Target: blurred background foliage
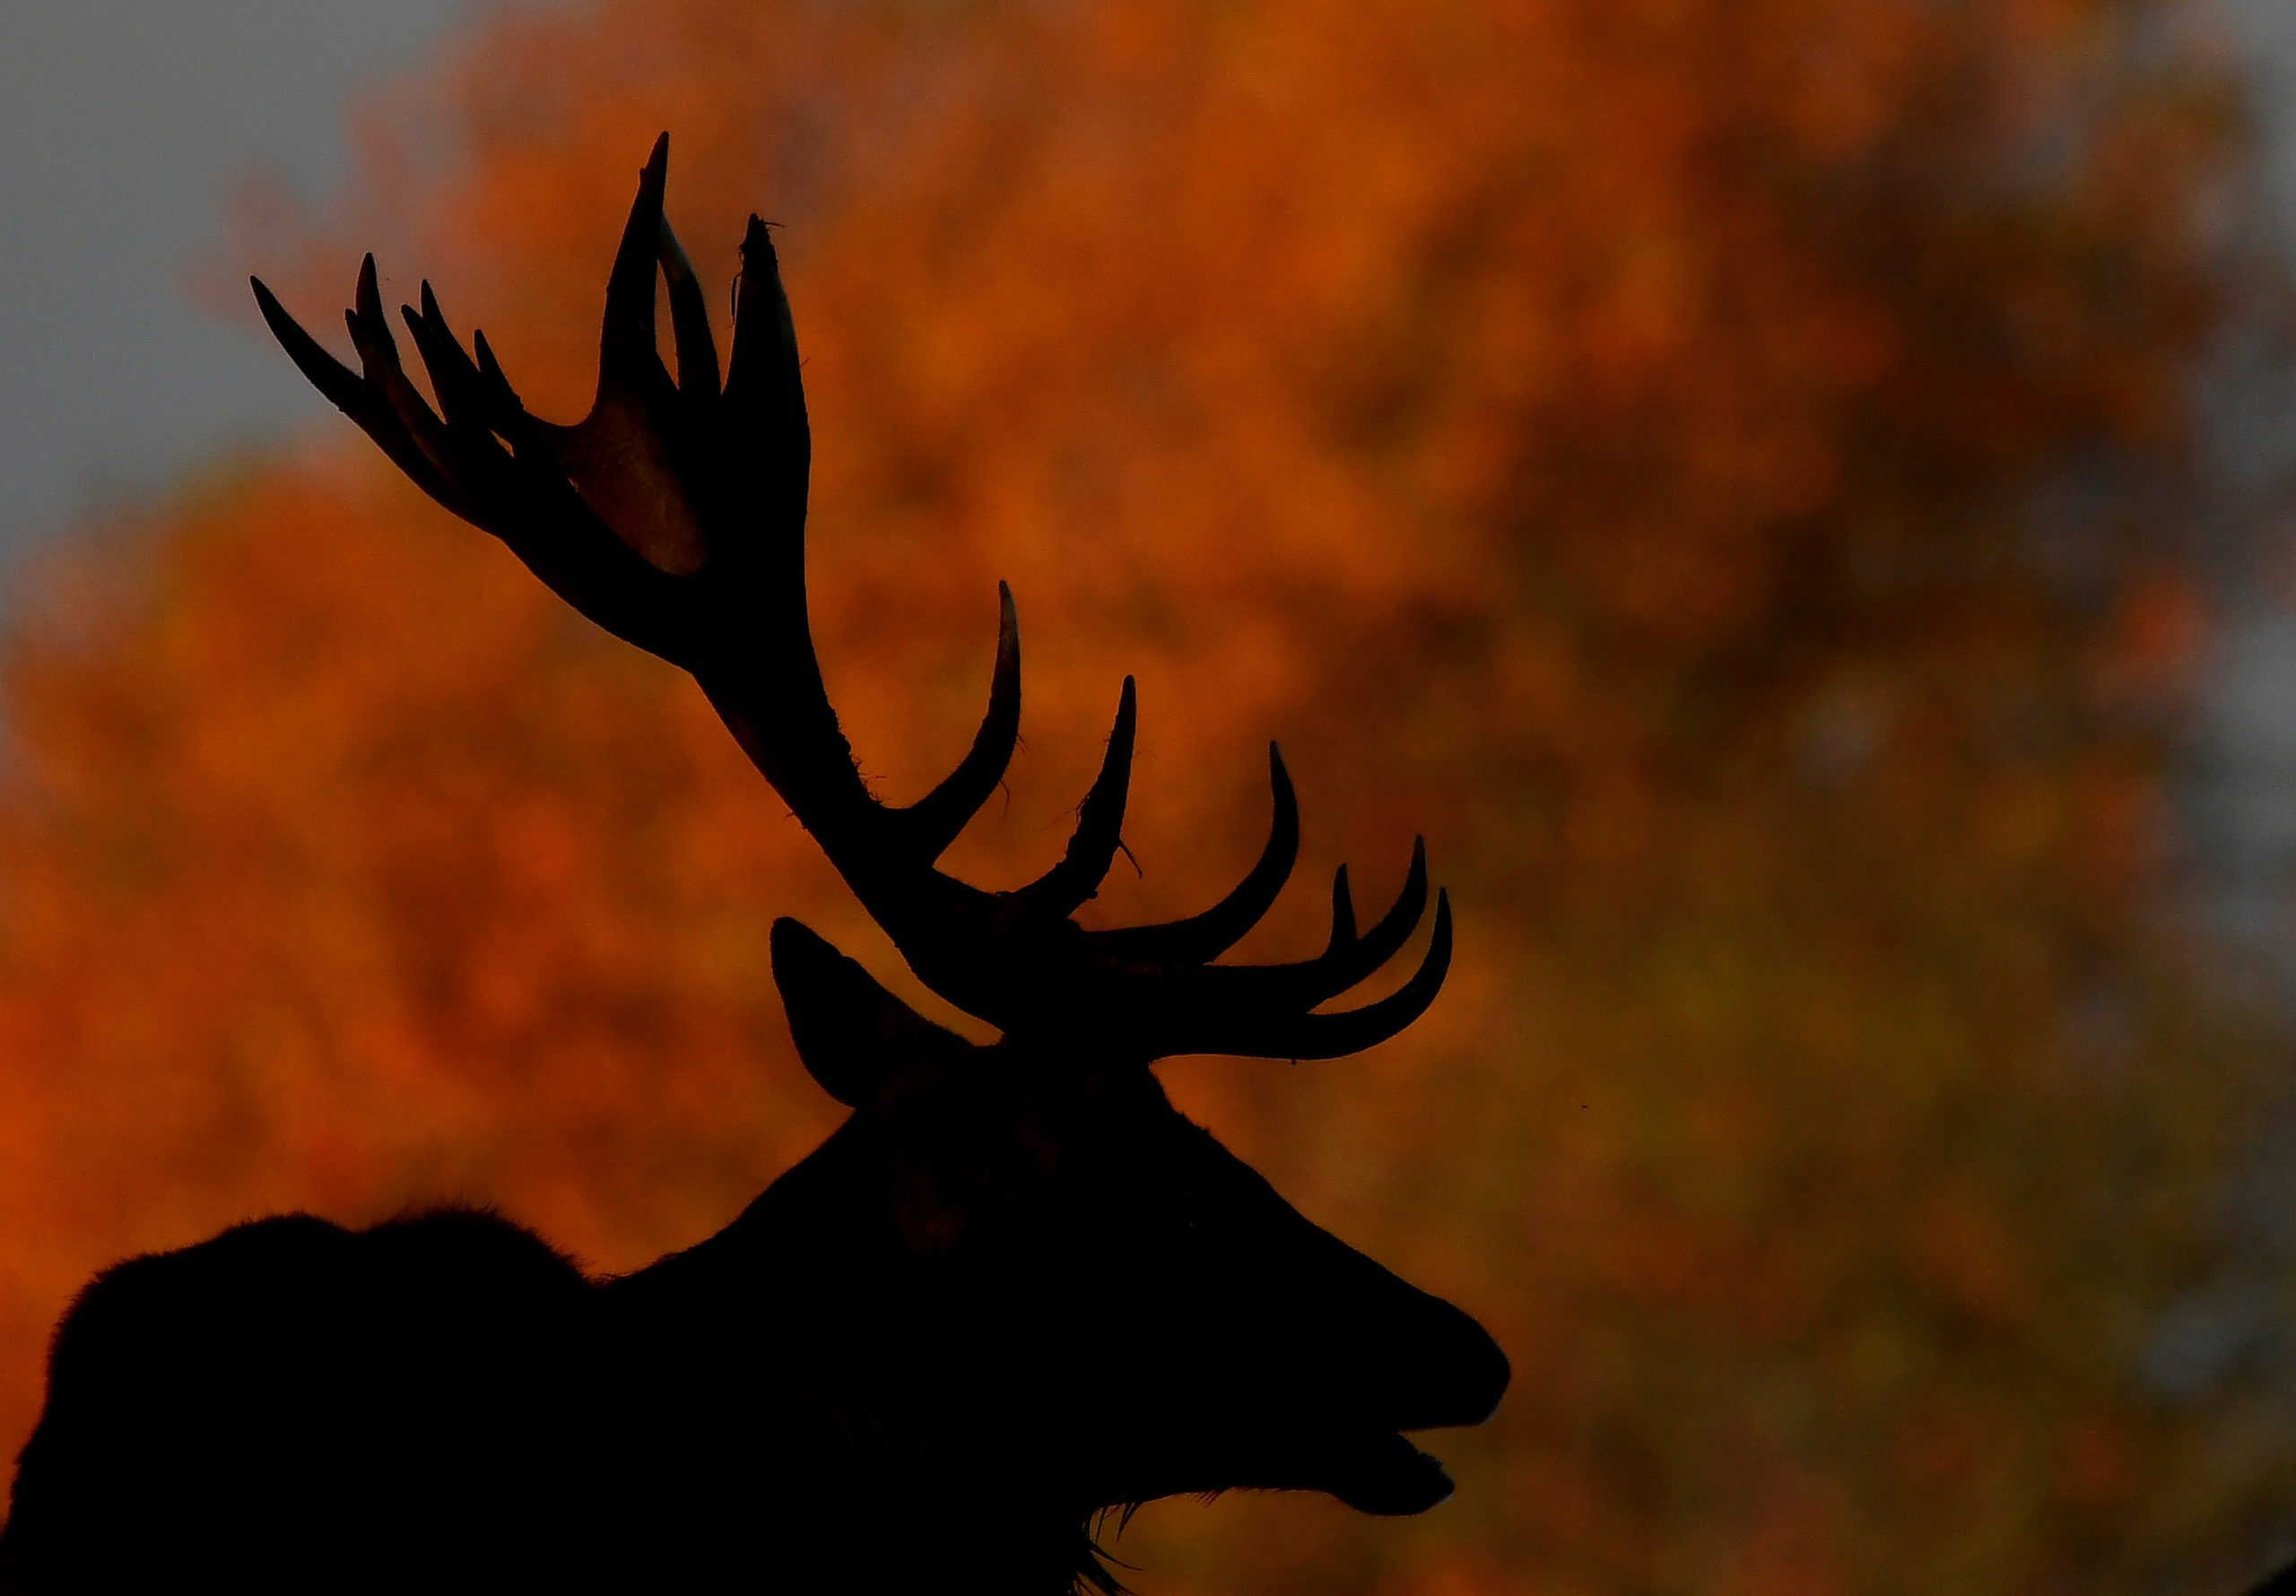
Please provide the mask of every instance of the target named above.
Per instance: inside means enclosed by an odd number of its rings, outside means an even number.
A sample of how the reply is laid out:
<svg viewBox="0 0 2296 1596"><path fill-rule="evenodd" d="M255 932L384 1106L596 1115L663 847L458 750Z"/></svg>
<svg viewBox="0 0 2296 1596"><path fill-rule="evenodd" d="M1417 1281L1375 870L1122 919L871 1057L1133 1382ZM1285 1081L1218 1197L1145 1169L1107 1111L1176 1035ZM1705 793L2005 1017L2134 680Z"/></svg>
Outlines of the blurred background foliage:
<svg viewBox="0 0 2296 1596"><path fill-rule="evenodd" d="M613 0L497 19L361 115L361 177L325 215L264 218L245 254L317 326L370 246L398 299L428 272L457 325L482 325L538 411L570 417L587 398L604 269L648 143L673 129L671 213L722 307L745 213L780 222L816 422L814 601L831 685L872 778L905 798L961 750L986 685L996 577L1014 582L1030 648L1026 748L957 861L977 880L1013 882L1057 851L1126 670L1144 697L1129 876L1094 911L1116 921L1196 906L1250 858L1265 820L1260 744L1279 736L1303 792L1308 880L1345 857L1375 897L1422 829L1461 910L1462 963L1434 1015L1378 1055L1313 1068L1196 1060L1167 1068L1176 1093L1318 1221L1485 1319L1516 1358L1517 1386L1494 1426L1440 1441L1460 1496L1408 1525L1289 1498L1152 1508L1114 1546L1147 1592L1792 1594L2229 1591L2296 1537L2296 1360L2240 1327L2290 1307L2273 1158L2293 1123L2280 1029L2187 913L2175 782L2212 615L2197 538L2215 509L2196 435L2203 371L2260 301L2243 205L2251 148L2238 82L2185 0ZM13 1450L37 1409L41 1342L74 1287L103 1262L287 1207L355 1221L443 1198L492 1201L609 1271L712 1230L833 1122L790 1057L764 958L770 919L796 912L891 977L900 967L682 678L582 629L498 549L427 504L332 417L301 454L238 462L147 512L85 529L47 562L8 635L0 821L0 1439ZM1303 889L1251 949L1309 946L1319 895Z"/></svg>

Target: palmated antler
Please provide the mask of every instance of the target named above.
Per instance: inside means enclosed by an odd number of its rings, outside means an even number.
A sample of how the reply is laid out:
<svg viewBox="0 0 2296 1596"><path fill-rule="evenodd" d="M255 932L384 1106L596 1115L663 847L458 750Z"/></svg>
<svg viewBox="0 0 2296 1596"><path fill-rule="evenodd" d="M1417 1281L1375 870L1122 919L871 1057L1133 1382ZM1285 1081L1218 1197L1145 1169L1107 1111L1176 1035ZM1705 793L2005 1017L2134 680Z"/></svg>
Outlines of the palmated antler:
<svg viewBox="0 0 2296 1596"><path fill-rule="evenodd" d="M438 399L435 412L402 369L368 257L347 319L361 370L338 363L255 281L263 317L303 374L439 504L498 537L558 594L608 631L691 672L733 733L929 989L1011 1036L1084 1037L1149 1058L1194 1052L1317 1059L1361 1051L1400 1031L1431 1002L1447 971L1452 941L1448 898L1438 893L1431 941L1415 974L1390 995L1344 1013L1312 1011L1366 979L1400 950L1423 915L1429 892L1423 850L1417 846L1399 898L1368 931L1358 932L1344 866L1335 880L1330 942L1316 958L1276 966L1213 964L1266 914L1291 872L1299 844L1297 802L1278 751L1269 749L1274 820L1260 860L1225 898L1200 914L1168 924L1088 931L1071 916L1096 893L1119 847L1135 729L1135 684L1126 679L1105 757L1061 861L1017 890L988 891L944 874L935 863L1000 783L1018 738L1020 642L1010 591L1000 584L1000 629L988 707L969 753L933 790L909 806L886 806L865 788L829 701L809 632L804 542L811 444L791 316L767 226L752 216L744 237L730 360L722 383L703 294L663 212L667 134L646 164L608 282L596 394L589 415L570 428L529 414L477 333L472 357L449 329L427 283L403 316ZM678 375L663 367L654 328L657 268L666 282Z"/></svg>

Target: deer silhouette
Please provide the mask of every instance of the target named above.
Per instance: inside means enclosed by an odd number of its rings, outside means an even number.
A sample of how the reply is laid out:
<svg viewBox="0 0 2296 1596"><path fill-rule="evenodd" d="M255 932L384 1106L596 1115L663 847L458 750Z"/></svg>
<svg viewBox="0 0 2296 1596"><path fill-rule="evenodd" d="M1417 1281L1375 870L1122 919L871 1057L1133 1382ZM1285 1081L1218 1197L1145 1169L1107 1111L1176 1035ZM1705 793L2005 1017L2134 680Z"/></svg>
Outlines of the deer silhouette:
<svg viewBox="0 0 2296 1596"><path fill-rule="evenodd" d="M1369 1048L1415 1019L1445 977L1452 924L1440 893L1422 961L1393 993L1345 1012L1318 1012L1399 954L1427 909L1423 849L1393 907L1360 931L1343 869L1325 950L1297 964L1214 963L1269 910L1295 862L1299 812L1281 758L1270 750L1274 821L1258 863L1213 907L1173 923L1089 931L1074 921L1118 852L1135 729L1132 682L1064 856L1027 886L993 892L943 874L935 862L998 785L1018 736L1021 648L1007 588L986 718L956 769L915 803L889 808L863 785L826 693L808 629L803 547L810 446L794 329L767 228L749 222L724 380L698 280L663 216L667 135L648 160L609 277L596 403L573 427L530 415L478 334L467 354L429 291L404 314L438 408L408 381L366 261L347 319L361 369L341 366L256 282L261 313L298 368L433 499L498 537L556 593L608 631L684 668L926 988L1002 1034L981 1046L926 1020L803 925L777 922L770 958L804 1067L851 1115L719 1233L627 1276L592 1280L533 1234L490 1212L447 1209L353 1231L307 1215L266 1219L100 1274L58 1329L43 1416L21 1457L0 1560L7 1592L705 1588L894 1590L958 1583L1018 1595L1116 1587L1092 1538L1103 1514L1163 1496L1244 1488L1316 1490L1376 1514L1423 1512L1453 1488L1403 1433L1485 1419L1509 1382L1505 1357L1467 1314L1407 1284L1298 1215L1260 1176L1169 1105L1149 1066L1182 1052L1320 1060ZM657 346L657 273L667 285L675 377Z"/></svg>

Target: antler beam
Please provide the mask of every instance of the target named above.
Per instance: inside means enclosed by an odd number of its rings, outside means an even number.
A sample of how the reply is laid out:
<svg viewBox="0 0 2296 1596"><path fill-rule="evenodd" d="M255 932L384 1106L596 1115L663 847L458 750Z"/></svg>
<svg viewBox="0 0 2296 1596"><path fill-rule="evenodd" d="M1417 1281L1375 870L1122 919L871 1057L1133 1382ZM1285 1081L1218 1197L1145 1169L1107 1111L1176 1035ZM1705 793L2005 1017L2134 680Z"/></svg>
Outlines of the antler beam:
<svg viewBox="0 0 2296 1596"><path fill-rule="evenodd" d="M1335 884L1331 939L1317 958L1279 966L1213 964L1266 914L1289 876L1300 841L1297 801L1278 752L1269 750L1274 817L1261 858L1227 896L1200 914L1168 924L1087 932L1072 916L1096 894L1119 846L1137 721L1135 685L1126 679L1106 755L1062 858L1036 880L1012 891L989 891L947 876L936 862L1000 783L1017 742L1021 694L1019 632L1010 590L1001 584L997 649L987 708L970 751L948 776L912 805L885 806L865 786L827 695L809 629L804 548L811 445L794 327L769 229L753 215L744 239L731 351L722 384L702 289L663 214L667 134L646 163L608 281L596 398L582 421L561 427L531 415L478 332L466 353L427 284L402 316L438 402L435 411L404 371L367 257L346 319L360 369L345 368L291 318L259 280L252 285L265 320L300 369L431 499L500 539L556 594L606 630L691 672L737 740L927 986L951 1003L1013 1036L1044 1040L1086 1032L1152 1057L1197 1051L1309 1059L1356 1052L1396 1034L1425 1010L1443 981L1452 948L1448 898L1439 891L1429 947L1413 976L1387 997L1343 1014L1314 1013L1392 959L1423 917L1429 887L1422 846L1394 907L1359 935L1344 868ZM666 283L677 375L664 367L655 329L657 274Z"/></svg>

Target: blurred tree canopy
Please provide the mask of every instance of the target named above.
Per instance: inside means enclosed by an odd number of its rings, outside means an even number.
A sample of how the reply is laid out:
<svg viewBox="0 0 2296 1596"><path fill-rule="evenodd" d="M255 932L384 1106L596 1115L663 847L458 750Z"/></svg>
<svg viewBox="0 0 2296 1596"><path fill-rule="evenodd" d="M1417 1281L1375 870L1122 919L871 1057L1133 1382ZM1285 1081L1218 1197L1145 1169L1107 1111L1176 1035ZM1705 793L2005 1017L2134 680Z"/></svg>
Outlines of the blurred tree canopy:
<svg viewBox="0 0 2296 1596"><path fill-rule="evenodd" d="M2269 1524L2296 1532L2289 1427L2248 1388L2161 1374L2161 1319L2222 1261L2222 1175L2273 1093L2270 1048L2161 931L2175 832L2163 786L2208 620L2190 569L2194 366L2227 318L2226 249L2246 145L2235 88L2179 0L620 0L499 19L361 117L362 177L334 212L246 246L300 313L342 302L363 247L403 299L427 270L459 325L482 325L538 411L570 417L587 395L603 275L639 159L672 128L671 214L720 296L749 208L780 222L815 415L814 602L831 684L871 776L906 797L961 749L986 685L997 577L1013 580L1030 646L1029 746L958 865L1005 883L1056 850L1126 669L1142 679L1131 879L1099 911L1122 920L1200 904L1257 846L1262 740L1282 738L1307 805L1309 865L1352 859L1374 895L1421 828L1461 905L1462 966L1433 1017L1378 1056L1302 1070L1217 1061L1171 1067L1176 1089L1313 1217L1484 1318L1516 1357L1517 1388L1490 1429L1442 1441L1462 1493L1426 1521L1368 1523L1315 1500L1152 1509L1117 1547L1152 1592L2137 1592L2236 1582ZM771 916L796 912L891 977L899 967L683 679L583 629L503 554L406 490L346 427L316 421L309 453L237 464L133 523L87 529L44 573L9 640L0 872L0 1433L12 1448L36 1410L41 1338L91 1269L271 1208L357 1219L442 1198L492 1201L603 1270L624 1269L718 1227L832 1121L788 1055L763 950ZM1313 937L1308 889L1262 946Z"/></svg>

